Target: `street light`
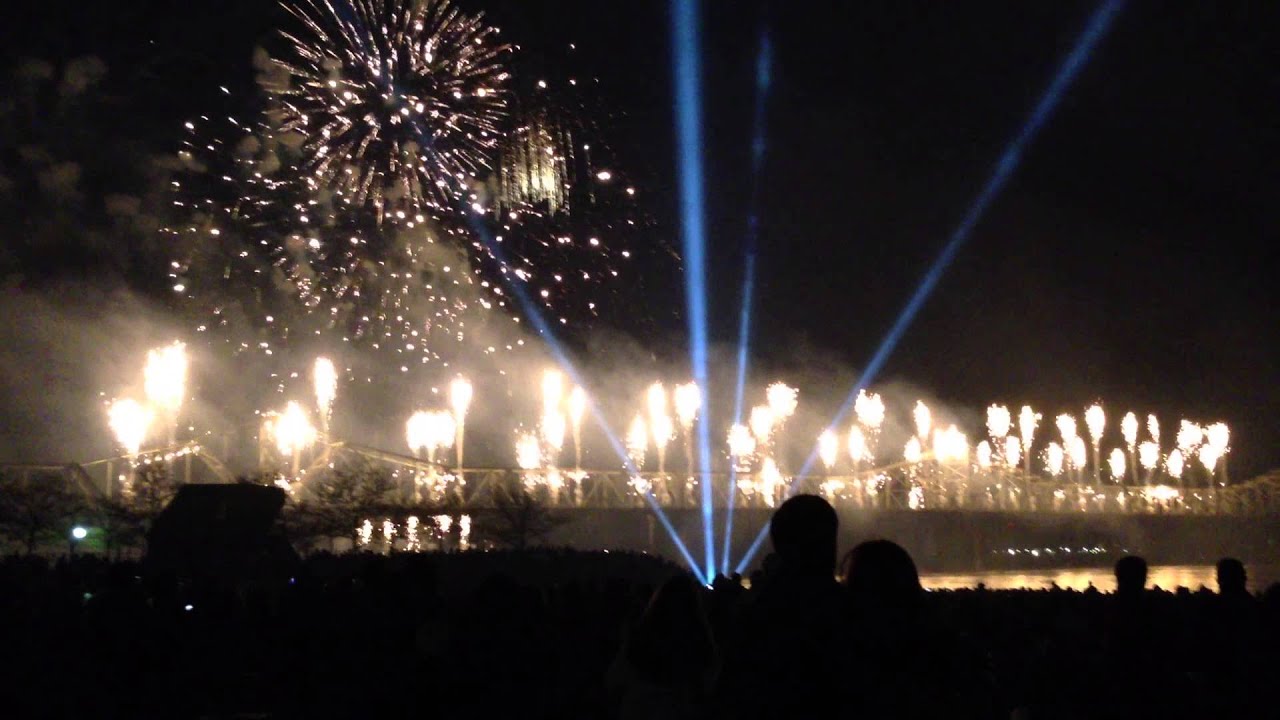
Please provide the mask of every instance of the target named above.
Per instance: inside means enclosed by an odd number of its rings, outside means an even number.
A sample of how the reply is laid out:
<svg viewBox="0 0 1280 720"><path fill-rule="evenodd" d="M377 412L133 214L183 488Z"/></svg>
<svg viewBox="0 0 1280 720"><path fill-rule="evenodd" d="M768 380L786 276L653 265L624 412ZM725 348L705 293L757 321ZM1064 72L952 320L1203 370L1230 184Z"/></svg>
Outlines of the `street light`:
<svg viewBox="0 0 1280 720"><path fill-rule="evenodd" d="M77 524L70 530L69 555L74 555L78 544L87 537L88 532L86 528Z"/></svg>

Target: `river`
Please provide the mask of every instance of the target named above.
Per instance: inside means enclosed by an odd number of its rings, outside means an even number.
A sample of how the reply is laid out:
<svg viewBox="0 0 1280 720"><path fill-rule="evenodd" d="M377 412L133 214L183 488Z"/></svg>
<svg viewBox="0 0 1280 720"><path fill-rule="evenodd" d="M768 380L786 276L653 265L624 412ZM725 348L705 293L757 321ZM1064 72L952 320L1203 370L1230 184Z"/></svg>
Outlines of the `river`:
<svg viewBox="0 0 1280 720"><path fill-rule="evenodd" d="M1045 589L1055 582L1059 588L1084 590L1091 584L1103 592L1114 591L1115 584L1112 567L1022 570L997 570L967 573L922 573L921 582L927 590L973 588L982 582L988 589ZM1173 565L1169 566L1154 566L1149 569L1147 586L1171 590L1181 586L1196 590L1203 586L1216 591L1215 567L1211 565ZM1249 590L1259 593L1273 583L1280 581L1280 566L1247 566Z"/></svg>

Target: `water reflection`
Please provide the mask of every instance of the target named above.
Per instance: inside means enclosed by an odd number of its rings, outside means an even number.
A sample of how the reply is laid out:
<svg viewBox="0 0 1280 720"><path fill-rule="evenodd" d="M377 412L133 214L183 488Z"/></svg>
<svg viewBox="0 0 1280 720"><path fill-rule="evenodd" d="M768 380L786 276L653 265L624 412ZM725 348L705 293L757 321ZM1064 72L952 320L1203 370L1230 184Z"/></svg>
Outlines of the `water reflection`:
<svg viewBox="0 0 1280 720"><path fill-rule="evenodd" d="M921 575L921 582L928 589L951 589L974 588L981 582L991 589L1048 589L1054 584L1063 589L1085 590L1091 584L1100 591L1111 592L1116 588L1112 567L1024 570L998 570L970 573L926 573ZM1147 586L1171 590L1181 587L1197 590L1202 586L1217 591L1216 574L1214 565L1178 565L1174 566L1154 566L1149 569ZM1248 588L1256 593L1280 577L1275 568L1249 568Z"/></svg>

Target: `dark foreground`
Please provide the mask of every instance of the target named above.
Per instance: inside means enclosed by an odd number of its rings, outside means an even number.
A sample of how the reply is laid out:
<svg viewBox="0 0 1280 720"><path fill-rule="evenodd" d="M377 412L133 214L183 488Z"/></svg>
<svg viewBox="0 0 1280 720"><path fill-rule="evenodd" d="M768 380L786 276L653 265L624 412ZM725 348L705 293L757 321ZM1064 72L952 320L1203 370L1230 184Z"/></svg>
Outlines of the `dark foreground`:
<svg viewBox="0 0 1280 720"><path fill-rule="evenodd" d="M1130 597L1068 591L954 591L901 595L892 573L873 579L873 590L798 580L776 566L749 591L723 578L713 590L700 589L673 567L643 555L536 551L453 555L315 555L284 583L213 588L167 576L145 577L135 564L84 557L54 563L12 557L0 564L0 631L7 661L5 717L452 717L591 718L614 717L804 717L1011 717L1183 716L1225 717L1248 707L1267 715L1280 641L1280 594L1274 586L1262 598L1201 592L1146 592Z"/></svg>

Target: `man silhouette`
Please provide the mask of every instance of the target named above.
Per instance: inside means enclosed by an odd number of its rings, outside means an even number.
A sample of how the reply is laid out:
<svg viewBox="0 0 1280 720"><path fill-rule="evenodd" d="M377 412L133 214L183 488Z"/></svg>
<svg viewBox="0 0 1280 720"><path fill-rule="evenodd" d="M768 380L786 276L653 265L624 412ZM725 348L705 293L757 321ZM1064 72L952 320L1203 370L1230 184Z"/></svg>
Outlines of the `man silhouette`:
<svg viewBox="0 0 1280 720"><path fill-rule="evenodd" d="M1117 596L1124 598L1128 598L1140 596L1145 587L1148 573L1148 567L1146 562L1143 558L1136 556L1126 556L1117 561L1114 568L1117 585Z"/></svg>
<svg viewBox="0 0 1280 720"><path fill-rule="evenodd" d="M1248 595L1247 586L1247 575L1246 570L1242 562L1236 558L1226 557L1219 560L1216 566L1216 578L1220 595L1225 598L1237 598Z"/></svg>
<svg viewBox="0 0 1280 720"><path fill-rule="evenodd" d="M770 537L775 554L771 569L745 599L725 641L727 646L725 673L719 692L719 709L724 717L818 717L828 707L830 694L839 684L841 676L839 660L846 644L840 590L834 578L838 517L829 503L817 495L800 495L783 502L770 521Z"/></svg>
<svg viewBox="0 0 1280 720"><path fill-rule="evenodd" d="M1214 700L1213 713L1220 717L1242 717L1262 708L1270 685L1262 680L1269 675L1269 671L1259 671L1267 665L1260 660L1264 655L1259 644L1261 623L1256 599L1247 591L1247 575L1243 563L1236 558L1224 557L1216 564L1216 576L1219 592L1207 609L1203 631L1205 660L1208 666L1209 681Z"/></svg>
<svg viewBox="0 0 1280 720"><path fill-rule="evenodd" d="M969 645L928 609L915 562L903 547L884 538L862 542L845 556L841 565L852 631L846 651L846 661L853 669L843 684L845 710L849 716L864 718L943 717L952 718L990 717L993 710L990 661L980 649Z"/></svg>

